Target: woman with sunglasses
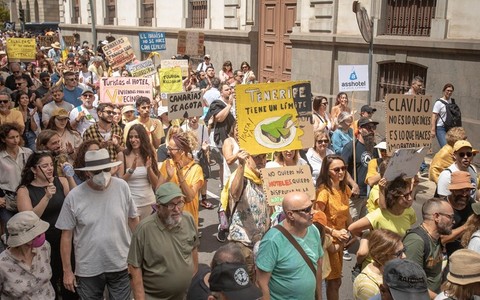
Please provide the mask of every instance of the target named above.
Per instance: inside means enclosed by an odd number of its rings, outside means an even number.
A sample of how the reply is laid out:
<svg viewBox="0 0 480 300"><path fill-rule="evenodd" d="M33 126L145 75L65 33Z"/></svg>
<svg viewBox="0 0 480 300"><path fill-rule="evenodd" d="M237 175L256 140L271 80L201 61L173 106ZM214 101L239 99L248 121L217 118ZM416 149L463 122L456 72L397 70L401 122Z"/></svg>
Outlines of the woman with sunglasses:
<svg viewBox="0 0 480 300"><path fill-rule="evenodd" d="M224 82L229 84L232 83L233 79L233 72L232 65L231 61L227 60L228 61L225 61L222 67L222 71L221 69L218 76L220 78L221 82Z"/></svg>
<svg viewBox="0 0 480 300"><path fill-rule="evenodd" d="M351 114L351 110L348 106L348 102L349 102L347 94L343 92L340 92L337 96L335 104L331 111L331 117L334 121L338 117L341 112L345 112L349 114Z"/></svg>
<svg viewBox="0 0 480 300"><path fill-rule="evenodd" d="M255 83L256 79L256 77L250 66L248 62L244 61L241 64L241 70L243 71L244 75L242 83L245 84Z"/></svg>
<svg viewBox="0 0 480 300"><path fill-rule="evenodd" d="M61 281L63 277L62 265L60 253L60 246L61 230L57 229L55 225L65 199L70 190L67 178L54 176L54 169L53 158L50 152L46 151L32 153L23 169L21 181L17 191L18 211L32 211L44 221L49 223L51 227L45 232L46 240L51 244L51 258L50 262L52 270L52 277L51 281L56 293L61 293L63 299L71 299L72 294L65 290ZM57 288L60 283L61 288L61 292Z"/></svg>
<svg viewBox="0 0 480 300"><path fill-rule="evenodd" d="M69 120L69 113L65 109L61 108L56 108L51 117L45 129L56 131L60 138L61 149L60 152L67 154L69 162L73 163L78 148L83 141L79 133L71 127Z"/></svg>
<svg viewBox="0 0 480 300"><path fill-rule="evenodd" d="M316 130L314 133L314 146L307 151L306 156L308 162L312 168L312 176L315 184L320 173L321 168L323 159L327 156L335 153L329 148L330 144L330 139L328 133L324 130Z"/></svg>
<svg viewBox="0 0 480 300"><path fill-rule="evenodd" d="M321 130L326 130L328 134L330 131L334 131L336 129L336 125L331 120L329 113L327 112L328 102L327 98L322 96L315 96L312 103L313 109L313 117L314 125L313 123L314 131Z"/></svg>
<svg viewBox="0 0 480 300"><path fill-rule="evenodd" d="M16 102L19 106L13 109L21 112L23 117L25 129L23 134L23 138L25 142L26 147L30 148L31 150L35 151L35 143L37 132L39 132L40 120L37 109L34 105L30 103L30 99L28 93L22 91L16 92Z"/></svg>
<svg viewBox="0 0 480 300"><path fill-rule="evenodd" d="M355 278L353 285L353 292L355 300L367 300L376 295L379 294L379 287L383 282L383 270L386 263L391 260L396 258L405 259L405 248L402 242L402 237L396 233L385 229L377 229L372 232L369 237L369 252L373 261L365 267L361 273Z"/></svg>
<svg viewBox="0 0 480 300"><path fill-rule="evenodd" d="M158 168L155 152L151 144L146 130L142 124L136 124L131 126L128 132L126 142L126 149L118 153L118 159L123 162L123 166L118 167L117 175L128 183L135 204L141 220L150 215L153 211L152 206L155 202L155 196L153 188L158 185L158 179L160 175Z"/></svg>
<svg viewBox="0 0 480 300"><path fill-rule="evenodd" d="M347 184L347 174L345 162L341 156L332 154L325 157L322 162L322 167L316 183L317 195L314 205L314 210L319 210L324 212L327 218L327 224L325 227L325 232L333 237L333 243L338 244L340 249L350 240L351 236L347 230L348 226L353 222L349 212L349 201L351 194L351 190ZM329 254L329 259L331 267L331 271L329 275L326 279L327 291L327 298L330 300L339 300L339 289L342 281L343 251Z"/></svg>

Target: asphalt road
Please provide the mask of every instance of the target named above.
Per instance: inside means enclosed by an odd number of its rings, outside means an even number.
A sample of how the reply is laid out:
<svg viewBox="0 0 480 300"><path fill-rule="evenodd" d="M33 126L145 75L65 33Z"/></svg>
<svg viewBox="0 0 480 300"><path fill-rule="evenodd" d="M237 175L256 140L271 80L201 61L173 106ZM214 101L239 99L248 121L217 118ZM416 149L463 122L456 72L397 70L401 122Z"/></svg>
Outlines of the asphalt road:
<svg viewBox="0 0 480 300"><path fill-rule="evenodd" d="M200 207L199 220L200 231L202 234L199 255L199 262L209 265L214 254L217 248L223 244L216 240L216 235L218 223L217 210L219 203L219 197L220 193L219 180L213 179L208 179L208 199L215 205L215 209L210 210ZM344 261L342 285L340 291L340 299L349 300L353 300L353 286L351 276L351 272L356 260L355 256L356 248L354 244L349 250L352 257L352 261ZM417 215L417 223L421 223L421 207L425 200L432 196L434 191L434 184L426 179L421 177L416 198L413 207ZM218 166L212 166L212 177L218 177Z"/></svg>

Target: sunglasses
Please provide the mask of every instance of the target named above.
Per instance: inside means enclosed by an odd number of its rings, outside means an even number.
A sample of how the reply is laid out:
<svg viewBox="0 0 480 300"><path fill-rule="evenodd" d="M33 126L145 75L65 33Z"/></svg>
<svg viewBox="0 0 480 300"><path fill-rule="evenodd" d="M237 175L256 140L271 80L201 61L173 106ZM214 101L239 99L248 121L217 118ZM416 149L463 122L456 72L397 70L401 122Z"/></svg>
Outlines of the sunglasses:
<svg viewBox="0 0 480 300"><path fill-rule="evenodd" d="M336 173L339 173L341 171L345 172L347 168L346 166L341 166L343 167L337 167L330 169L332 171Z"/></svg>
<svg viewBox="0 0 480 300"><path fill-rule="evenodd" d="M51 81L50 80L50 78L44 78L40 80L43 82Z"/></svg>
<svg viewBox="0 0 480 300"><path fill-rule="evenodd" d="M307 207L302 209L292 210L290 211L298 213L302 212L307 214L311 212L313 207L313 204Z"/></svg>
<svg viewBox="0 0 480 300"><path fill-rule="evenodd" d="M112 111L103 111L103 113L105 113L109 115L114 115L114 112Z"/></svg>
<svg viewBox="0 0 480 300"><path fill-rule="evenodd" d="M97 175L95 174L100 174L102 172L110 172L111 170L111 168L108 168L104 169L92 171L90 171L92 174Z"/></svg>
<svg viewBox="0 0 480 300"><path fill-rule="evenodd" d="M9 103L11 101L9 100L0 100L0 103L5 104Z"/></svg>
<svg viewBox="0 0 480 300"><path fill-rule="evenodd" d="M329 140L327 139L320 139L322 140L317 140L316 143L319 144L323 144L321 143L328 144L329 142Z"/></svg>
<svg viewBox="0 0 480 300"><path fill-rule="evenodd" d="M466 157L464 156L471 157L473 156L473 152L459 152L458 155L462 158Z"/></svg>

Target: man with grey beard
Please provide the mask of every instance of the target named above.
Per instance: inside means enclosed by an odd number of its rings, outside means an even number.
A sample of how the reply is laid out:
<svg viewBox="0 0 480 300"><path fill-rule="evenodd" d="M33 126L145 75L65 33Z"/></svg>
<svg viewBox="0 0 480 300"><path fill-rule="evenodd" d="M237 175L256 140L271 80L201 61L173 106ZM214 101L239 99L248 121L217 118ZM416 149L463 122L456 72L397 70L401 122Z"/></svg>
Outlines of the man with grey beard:
<svg viewBox="0 0 480 300"><path fill-rule="evenodd" d="M176 184L169 182L161 185L156 191L157 213L145 218L137 227L133 235L127 261L135 299L184 299L192 278L198 268L198 252L199 240L193 217L188 213L183 211L186 199L181 190Z"/></svg>
<svg viewBox="0 0 480 300"><path fill-rule="evenodd" d="M351 141L344 146L341 155L348 167L348 171L353 179L354 171L354 166L356 171L356 182L360 188L360 192L358 197L350 199L350 214L354 222L355 221L365 216L367 211L366 208L366 203L368 195L367 185L365 179L367 174L369 161L373 158L378 158L378 151L374 151L375 141L375 133L376 127L379 123L367 117L361 117L358 122L358 133L355 142L355 163L354 160L354 152L353 141Z"/></svg>

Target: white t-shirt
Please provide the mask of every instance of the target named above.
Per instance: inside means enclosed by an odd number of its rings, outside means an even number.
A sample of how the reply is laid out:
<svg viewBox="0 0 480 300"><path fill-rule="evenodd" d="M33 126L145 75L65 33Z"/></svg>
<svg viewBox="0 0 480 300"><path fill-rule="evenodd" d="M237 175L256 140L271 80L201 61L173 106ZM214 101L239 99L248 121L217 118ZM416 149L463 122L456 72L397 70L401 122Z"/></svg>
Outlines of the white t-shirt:
<svg viewBox="0 0 480 300"><path fill-rule="evenodd" d="M433 113L436 113L438 116L436 125L439 126L443 127L444 123L444 121L446 118L446 108L445 104L440 101L436 101L433 107ZM442 98L439 99L445 101L448 103L452 102L450 100L446 100Z"/></svg>
<svg viewBox="0 0 480 300"><path fill-rule="evenodd" d="M82 105L83 106L78 106L71 110L69 116L72 127L75 120L78 116L81 111L85 111L85 116L81 121L77 123L77 127L75 129L80 133L81 137L87 129L98 121L98 117L96 109L93 107L90 109L88 109Z"/></svg>
<svg viewBox="0 0 480 300"><path fill-rule="evenodd" d="M445 170L440 173L438 180L437 187L437 191L439 195L444 196L449 196L451 193L449 189L449 186L451 182L451 174L454 172L459 171L458 166L454 163L447 168L450 170ZM474 201L476 199L475 195L477 190L477 172L474 166L470 165L468 168L468 172L470 173L471 178L471 182L474 187L471 197Z"/></svg>

